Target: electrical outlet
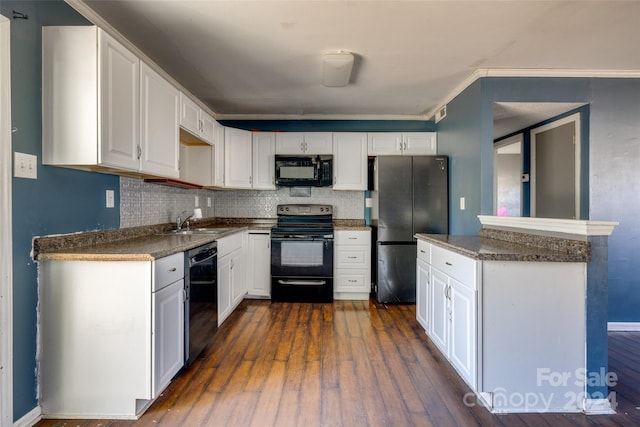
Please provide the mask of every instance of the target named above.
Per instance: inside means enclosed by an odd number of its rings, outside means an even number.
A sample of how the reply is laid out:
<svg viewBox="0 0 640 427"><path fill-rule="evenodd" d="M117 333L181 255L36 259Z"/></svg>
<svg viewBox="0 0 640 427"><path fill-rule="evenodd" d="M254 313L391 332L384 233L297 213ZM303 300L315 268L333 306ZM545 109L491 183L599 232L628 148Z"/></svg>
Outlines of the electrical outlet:
<svg viewBox="0 0 640 427"><path fill-rule="evenodd" d="M200 204L199 198L200 197L196 195L195 198L195 206L196 208L199 207L199 202Z"/></svg>
<svg viewBox="0 0 640 427"><path fill-rule="evenodd" d="M211 207L211 197L207 197L207 207Z"/></svg>
<svg viewBox="0 0 640 427"><path fill-rule="evenodd" d="M14 152L14 176L20 178L37 179L37 156L33 155L16 152Z"/></svg>

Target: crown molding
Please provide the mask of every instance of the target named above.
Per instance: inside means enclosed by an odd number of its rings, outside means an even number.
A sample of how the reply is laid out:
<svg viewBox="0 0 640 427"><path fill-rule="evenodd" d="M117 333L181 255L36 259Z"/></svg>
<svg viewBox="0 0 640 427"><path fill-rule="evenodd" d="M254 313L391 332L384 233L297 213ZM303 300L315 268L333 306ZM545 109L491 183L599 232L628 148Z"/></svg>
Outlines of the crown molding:
<svg viewBox="0 0 640 427"><path fill-rule="evenodd" d="M495 69L486 68L475 70L446 96L443 101L434 108L428 111L422 118L426 120L433 118L438 111L445 106L460 94L478 79L486 77L529 77L533 78L537 77L576 78L640 78L640 70L620 70L572 69L521 69L513 68Z"/></svg>

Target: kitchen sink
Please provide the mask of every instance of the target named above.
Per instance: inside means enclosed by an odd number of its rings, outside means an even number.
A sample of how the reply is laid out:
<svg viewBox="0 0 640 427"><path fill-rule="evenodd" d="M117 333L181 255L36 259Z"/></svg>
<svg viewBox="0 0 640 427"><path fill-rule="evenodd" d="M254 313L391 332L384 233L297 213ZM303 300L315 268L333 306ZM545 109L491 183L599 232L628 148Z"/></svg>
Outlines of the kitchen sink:
<svg viewBox="0 0 640 427"><path fill-rule="evenodd" d="M162 234L186 235L201 234L218 234L222 233L227 232L234 229L233 227L229 227L225 228L216 227L214 228L195 228L175 230L168 231Z"/></svg>

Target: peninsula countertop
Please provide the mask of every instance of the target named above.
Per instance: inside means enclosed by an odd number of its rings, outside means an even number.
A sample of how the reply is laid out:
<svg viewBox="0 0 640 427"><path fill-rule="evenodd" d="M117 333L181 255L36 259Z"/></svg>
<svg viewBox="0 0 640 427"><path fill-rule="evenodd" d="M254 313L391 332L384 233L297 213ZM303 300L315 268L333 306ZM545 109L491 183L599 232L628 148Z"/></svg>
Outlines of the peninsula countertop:
<svg viewBox="0 0 640 427"><path fill-rule="evenodd" d="M413 237L453 251L474 259L488 261L512 261L535 262L589 262L590 258L588 246L580 245L563 250L544 246L512 242L483 236L464 236L418 233Z"/></svg>

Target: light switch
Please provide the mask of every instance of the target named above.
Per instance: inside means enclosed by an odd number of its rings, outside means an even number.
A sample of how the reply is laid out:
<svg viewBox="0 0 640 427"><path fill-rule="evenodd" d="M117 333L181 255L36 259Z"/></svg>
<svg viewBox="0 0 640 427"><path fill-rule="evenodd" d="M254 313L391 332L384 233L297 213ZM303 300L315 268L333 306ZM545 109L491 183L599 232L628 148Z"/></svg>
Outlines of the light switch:
<svg viewBox="0 0 640 427"><path fill-rule="evenodd" d="M20 178L37 179L37 156L33 155L16 152L14 152L14 176Z"/></svg>
<svg viewBox="0 0 640 427"><path fill-rule="evenodd" d="M114 208L115 204L114 195L114 190L106 190L106 208Z"/></svg>
<svg viewBox="0 0 640 427"><path fill-rule="evenodd" d="M199 196L196 195L195 198L195 206L196 208L199 207Z"/></svg>
<svg viewBox="0 0 640 427"><path fill-rule="evenodd" d="M207 197L207 207L211 207L211 197Z"/></svg>
<svg viewBox="0 0 640 427"><path fill-rule="evenodd" d="M460 210L465 210L466 206L465 208L465 197L460 197Z"/></svg>

